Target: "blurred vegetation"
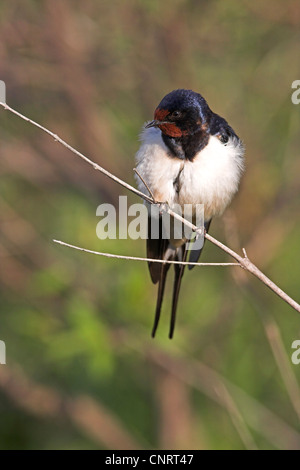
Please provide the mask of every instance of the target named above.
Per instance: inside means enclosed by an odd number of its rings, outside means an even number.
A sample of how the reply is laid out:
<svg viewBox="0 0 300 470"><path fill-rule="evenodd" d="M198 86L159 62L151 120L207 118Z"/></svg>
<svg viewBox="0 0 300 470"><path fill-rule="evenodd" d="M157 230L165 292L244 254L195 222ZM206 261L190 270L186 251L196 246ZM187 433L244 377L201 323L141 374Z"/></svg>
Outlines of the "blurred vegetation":
<svg viewBox="0 0 300 470"><path fill-rule="evenodd" d="M171 284L166 294L162 320L156 340L150 338L157 288L151 284L146 264L101 258L54 245L53 237L99 251L144 256L144 241L118 240L101 241L96 238L96 207L103 202L116 203L120 194L127 194L131 203L139 200L94 170L44 134L18 118L0 109L1 128L0 193L1 228L0 239L1 339L7 343L7 365L0 366L0 449L151 448L186 449L300 448L300 404L299 383L300 367L290 363L292 341L300 338L300 319L294 311L251 276L236 268L199 268L184 275L174 341L167 340L170 309ZM7 83L7 103L47 127L94 160L130 183L134 183L133 168L141 124L151 118L158 102L169 90L188 87L203 94L214 111L225 117L246 143L247 168L239 194L222 218L213 222L210 233L240 252L243 246L253 261L295 299L299 299L300 180L299 137L300 107L291 103L291 83L300 77L299 35L300 9L298 0L250 1L136 0L107 2L56 0L1 2L0 29L1 79ZM202 261L228 261L226 255L207 242Z"/></svg>

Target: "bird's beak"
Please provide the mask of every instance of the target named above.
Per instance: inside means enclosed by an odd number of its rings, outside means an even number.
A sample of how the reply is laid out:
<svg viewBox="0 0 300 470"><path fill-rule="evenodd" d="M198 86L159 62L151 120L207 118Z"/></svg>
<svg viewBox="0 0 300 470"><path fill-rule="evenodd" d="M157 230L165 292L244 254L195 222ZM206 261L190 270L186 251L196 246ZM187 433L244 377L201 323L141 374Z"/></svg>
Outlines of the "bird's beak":
<svg viewBox="0 0 300 470"><path fill-rule="evenodd" d="M158 120L154 120L150 122L145 126L145 128L158 127L161 123L162 125L162 122Z"/></svg>
<svg viewBox="0 0 300 470"><path fill-rule="evenodd" d="M167 121L154 120L152 121L145 126L145 128L158 127L164 124L171 124L169 123L171 122Z"/></svg>

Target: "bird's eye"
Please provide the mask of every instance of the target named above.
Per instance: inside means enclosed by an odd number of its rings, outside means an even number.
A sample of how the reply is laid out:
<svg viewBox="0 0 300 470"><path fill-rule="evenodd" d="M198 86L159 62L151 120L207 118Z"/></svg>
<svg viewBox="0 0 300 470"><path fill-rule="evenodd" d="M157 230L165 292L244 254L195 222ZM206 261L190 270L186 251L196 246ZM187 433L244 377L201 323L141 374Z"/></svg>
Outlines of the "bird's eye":
<svg viewBox="0 0 300 470"><path fill-rule="evenodd" d="M175 118L175 119L181 116L181 112L176 110L177 111L172 112L170 116L171 118Z"/></svg>
<svg viewBox="0 0 300 470"><path fill-rule="evenodd" d="M222 143L226 144L228 142L229 138L230 137L226 134L221 134L220 139Z"/></svg>

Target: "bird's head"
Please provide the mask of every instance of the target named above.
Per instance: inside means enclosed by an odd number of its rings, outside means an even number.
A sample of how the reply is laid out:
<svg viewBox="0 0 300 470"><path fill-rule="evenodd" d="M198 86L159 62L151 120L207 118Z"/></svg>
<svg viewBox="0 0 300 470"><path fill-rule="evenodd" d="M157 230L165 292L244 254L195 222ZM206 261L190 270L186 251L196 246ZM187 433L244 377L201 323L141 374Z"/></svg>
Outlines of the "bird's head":
<svg viewBox="0 0 300 470"><path fill-rule="evenodd" d="M201 95L190 90L179 89L171 92L164 97L156 109L154 115L154 120L147 124L145 128L158 127L162 132L165 135L172 138L179 138L195 134L201 132L207 132L209 124L209 119L211 111L205 100Z"/></svg>

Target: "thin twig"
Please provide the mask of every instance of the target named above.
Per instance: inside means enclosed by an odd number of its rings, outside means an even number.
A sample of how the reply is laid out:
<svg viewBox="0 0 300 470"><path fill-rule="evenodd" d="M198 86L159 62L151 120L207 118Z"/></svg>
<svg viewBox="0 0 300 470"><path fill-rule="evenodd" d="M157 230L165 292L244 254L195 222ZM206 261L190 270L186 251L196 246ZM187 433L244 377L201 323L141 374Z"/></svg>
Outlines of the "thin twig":
<svg viewBox="0 0 300 470"><path fill-rule="evenodd" d="M119 255L103 252L99 252L87 249L66 243L62 241L56 240L54 239L53 241L58 244L72 248L81 251L110 258L114 258L127 260L142 261L157 263L166 264L178 264L182 265L201 266L236 266L240 267L240 263L204 263L186 262L166 260L159 259L155 259L140 257L127 256L123 255Z"/></svg>
<svg viewBox="0 0 300 470"><path fill-rule="evenodd" d="M300 313L300 305L280 288L264 274L252 263L248 257L243 257L239 255L231 249L207 233L204 233L204 237L212 243L217 246L236 260L244 269L251 273L267 286L293 308ZM58 136L39 124L23 115L12 108L5 103L0 102L0 105L5 109L9 111L42 130L51 136L76 155L87 162L94 168L107 176L119 184L152 204L156 203L148 196L109 172L91 160L68 144ZM197 233L201 235L203 234L203 229L199 228L170 209L167 203L157 203L161 212L166 212L174 218L180 221Z"/></svg>
<svg viewBox="0 0 300 470"><path fill-rule="evenodd" d="M157 203L157 201L156 201L154 196L150 188L147 183L141 175L136 168L133 168L133 170L141 180L147 189L151 197L152 197L153 203Z"/></svg>

